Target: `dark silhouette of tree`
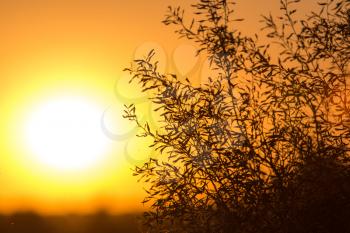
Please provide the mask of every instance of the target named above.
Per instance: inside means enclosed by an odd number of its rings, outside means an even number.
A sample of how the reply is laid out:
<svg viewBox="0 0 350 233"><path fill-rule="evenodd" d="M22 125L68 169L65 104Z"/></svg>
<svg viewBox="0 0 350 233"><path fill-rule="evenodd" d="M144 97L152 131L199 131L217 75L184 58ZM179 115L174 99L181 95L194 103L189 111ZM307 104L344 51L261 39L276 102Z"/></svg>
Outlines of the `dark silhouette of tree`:
<svg viewBox="0 0 350 233"><path fill-rule="evenodd" d="M135 60L133 66L127 69L132 76L131 81L137 81L150 96L161 118L154 130L147 123L139 121L134 105L126 106L124 117L136 122L143 133L139 136L152 137L155 142L151 145L160 155L135 168L135 175L147 184L145 202L151 202L151 209L143 215L147 232L297 232L350 232L350 178L349 143L350 131L349 70L350 48L350 2L346 0L320 2L316 12L312 12L304 19L296 19L295 14L299 0L280 0L282 16L275 18L270 15L262 17L267 38L279 47L278 56L274 57L268 43L262 43L258 36L252 37L246 36L232 28L239 19L232 19L233 3L227 0L201 0L193 5L195 18L186 22L183 9L170 7L164 21L165 25L176 25L176 34L198 43L198 52L208 56L211 68L219 74L209 79L208 83L196 86L173 74L162 74L157 71L157 63L152 60L154 52L150 52L145 59Z"/></svg>

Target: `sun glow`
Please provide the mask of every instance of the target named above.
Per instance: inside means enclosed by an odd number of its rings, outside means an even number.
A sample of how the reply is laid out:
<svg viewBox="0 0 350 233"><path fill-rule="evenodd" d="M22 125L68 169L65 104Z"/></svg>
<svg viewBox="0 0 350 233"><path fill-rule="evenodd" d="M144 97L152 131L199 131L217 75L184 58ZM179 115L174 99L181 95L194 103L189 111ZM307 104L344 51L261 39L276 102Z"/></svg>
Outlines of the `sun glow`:
<svg viewBox="0 0 350 233"><path fill-rule="evenodd" d="M99 123L103 110L97 105L87 99L75 97L62 97L49 100L35 108L27 119L25 126L25 140L29 149L32 153L38 162L53 168L60 170L78 170L90 167L102 160L108 148L108 140L103 134Z"/></svg>

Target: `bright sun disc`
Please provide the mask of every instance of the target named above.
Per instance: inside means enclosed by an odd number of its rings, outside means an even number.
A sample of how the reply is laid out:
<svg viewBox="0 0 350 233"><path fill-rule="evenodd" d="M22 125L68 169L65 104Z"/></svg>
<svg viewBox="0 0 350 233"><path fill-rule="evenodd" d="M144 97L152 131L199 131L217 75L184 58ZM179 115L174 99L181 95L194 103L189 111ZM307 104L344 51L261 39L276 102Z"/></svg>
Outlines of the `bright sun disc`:
<svg viewBox="0 0 350 233"><path fill-rule="evenodd" d="M74 170L81 169L92 166L98 161L105 156L106 150L108 146L108 140L102 133L99 122L102 114L102 110L92 102L87 101L84 99L73 97L65 97L47 101L32 112L28 119L25 130L26 141L31 151L36 157L38 161L48 166L62 170Z"/></svg>

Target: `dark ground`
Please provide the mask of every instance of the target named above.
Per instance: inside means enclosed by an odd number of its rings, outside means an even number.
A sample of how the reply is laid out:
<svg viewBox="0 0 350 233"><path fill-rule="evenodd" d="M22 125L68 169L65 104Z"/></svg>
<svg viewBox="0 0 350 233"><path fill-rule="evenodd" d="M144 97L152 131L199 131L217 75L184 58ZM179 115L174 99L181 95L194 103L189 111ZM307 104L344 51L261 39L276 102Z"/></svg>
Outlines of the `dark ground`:
<svg viewBox="0 0 350 233"><path fill-rule="evenodd" d="M51 216L41 216L32 212L18 213L8 216L0 215L0 233L139 233L139 221L140 214L110 215L102 211L95 214L89 215L73 215Z"/></svg>

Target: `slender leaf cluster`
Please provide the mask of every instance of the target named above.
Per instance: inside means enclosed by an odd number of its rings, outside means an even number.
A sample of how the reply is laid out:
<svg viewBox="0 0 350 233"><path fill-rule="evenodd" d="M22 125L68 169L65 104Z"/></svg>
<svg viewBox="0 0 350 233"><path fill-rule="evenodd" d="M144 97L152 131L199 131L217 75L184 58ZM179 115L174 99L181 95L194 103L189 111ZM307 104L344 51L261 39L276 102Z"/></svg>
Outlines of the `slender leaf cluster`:
<svg viewBox="0 0 350 233"><path fill-rule="evenodd" d="M187 23L183 9L170 7L164 21L165 25L175 25L180 36L196 42L199 47L198 52L208 56L212 68L218 72L218 76L209 78L209 83L194 87L188 79L171 74L160 74L157 70L157 62L153 62L153 50L145 59L135 60L133 67L127 69L132 76L132 80L140 83L144 91L150 94L160 116L159 125L154 129L138 120L135 105L127 106L124 117L134 121L143 131L142 135L154 138L152 146L161 156L151 159L141 166L135 168L135 175L148 184L146 201L151 203L150 211L144 213L147 232L329 232L324 219L331 219L334 213L318 218L316 213L323 202L349 209L339 217L338 227L348 227L341 216L349 216L350 182L349 152L350 120L349 60L350 56L350 2L346 0L319 2L319 11L313 12L305 19L295 19L297 0L281 0L281 17L264 16L263 20L268 38L279 46L281 52L274 58L268 44L260 45L258 36L252 38L232 29L232 24L242 19L232 19L234 4L227 0L200 0L194 7L195 18Z"/></svg>

